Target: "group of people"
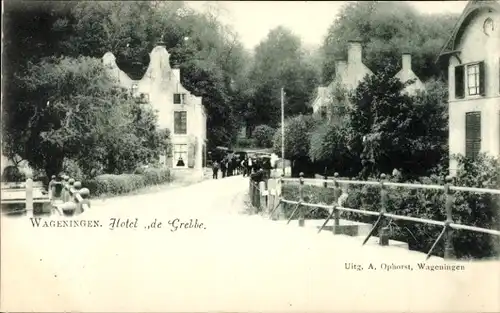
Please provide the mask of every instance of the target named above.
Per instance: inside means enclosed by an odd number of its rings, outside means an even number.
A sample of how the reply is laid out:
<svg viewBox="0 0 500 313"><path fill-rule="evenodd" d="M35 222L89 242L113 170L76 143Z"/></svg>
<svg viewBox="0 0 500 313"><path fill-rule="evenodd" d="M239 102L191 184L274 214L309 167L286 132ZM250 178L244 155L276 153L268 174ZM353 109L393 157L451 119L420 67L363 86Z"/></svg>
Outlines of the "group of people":
<svg viewBox="0 0 500 313"><path fill-rule="evenodd" d="M219 161L215 160L212 165L213 173L213 179L218 179L220 170L223 179L230 176L243 174L243 176L249 176L253 173L255 173L262 169L267 172L270 177L270 172L273 167L269 158L258 158L246 157L242 160L236 156L228 155Z"/></svg>

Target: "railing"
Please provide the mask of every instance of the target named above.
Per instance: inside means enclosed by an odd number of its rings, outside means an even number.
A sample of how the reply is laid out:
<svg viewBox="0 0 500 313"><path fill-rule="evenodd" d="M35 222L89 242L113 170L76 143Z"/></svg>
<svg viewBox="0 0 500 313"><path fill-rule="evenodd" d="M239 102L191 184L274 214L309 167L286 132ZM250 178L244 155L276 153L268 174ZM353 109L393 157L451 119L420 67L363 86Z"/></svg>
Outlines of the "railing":
<svg viewBox="0 0 500 313"><path fill-rule="evenodd" d="M25 207L21 209L11 210L4 212L6 214L12 214L23 213L34 214L34 204L50 205L50 214L55 213L59 215L63 215L70 216L75 214L79 214L90 208L90 199L89 201L90 191L86 188L82 188L81 182L75 180L66 175L57 179L54 175L49 183L48 192L42 191L43 187L41 183L35 182L29 177L25 183L2 183L2 198L1 202L2 206L13 205L24 205ZM35 190L38 194L35 198L34 194Z"/></svg>
<svg viewBox="0 0 500 313"><path fill-rule="evenodd" d="M54 175L49 183L49 197L55 204L58 200L63 202L55 206L61 216L63 214L68 216L81 213L90 208L90 199L89 201L90 192L88 188L82 188L82 185L80 181L76 181L65 174L61 179L57 179Z"/></svg>
<svg viewBox="0 0 500 313"><path fill-rule="evenodd" d="M250 197L256 197L251 193L260 191L260 200L258 204L262 209L267 209L270 218L275 218L275 212L286 203L295 205L288 219L287 224L298 214L298 223L302 228L305 224L305 216L313 210L318 209L326 210L329 214L317 233L322 231L330 220L334 219L333 233L338 235L340 224L340 211L351 212L366 215L379 216L363 242L363 246L378 229L379 245L386 247L389 243L389 235L388 220L393 219L442 226L442 230L426 255L428 260L438 243L444 238L445 243L444 258L449 259L454 258L454 250L452 238L454 230L464 230L500 236L500 231L454 223L452 213L453 199L453 191L458 191L479 193L496 194L500 195L500 190L495 189L460 187L451 185L452 178L447 176L445 185L396 183L386 181L386 175L382 173L380 181L365 181L338 179L338 173L331 179L304 179L301 172L299 178L282 178L268 180L269 190L262 187L258 191L255 187L250 190ZM440 221L394 214L387 212L387 187L398 187L418 189L425 189L442 190L446 196L445 198L446 220ZM381 202L379 212L344 207L343 202L341 185L371 185L380 187ZM306 182L310 185L321 185L325 188L331 188L331 182L334 190L334 200L332 205L317 204L305 202L303 189ZM286 200L282 196L284 182L299 182L299 201ZM251 181L251 185L256 183Z"/></svg>

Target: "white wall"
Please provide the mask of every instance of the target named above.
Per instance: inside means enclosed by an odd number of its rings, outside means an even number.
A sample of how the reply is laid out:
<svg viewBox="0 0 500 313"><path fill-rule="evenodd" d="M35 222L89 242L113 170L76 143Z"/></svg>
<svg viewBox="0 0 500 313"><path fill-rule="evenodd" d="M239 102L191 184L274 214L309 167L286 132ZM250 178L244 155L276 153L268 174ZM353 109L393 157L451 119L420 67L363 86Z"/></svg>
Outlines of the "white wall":
<svg viewBox="0 0 500 313"><path fill-rule="evenodd" d="M450 155L457 154L465 154L465 116L466 112L481 111L481 151L497 157L500 153L500 119L499 67L500 49L500 34L499 30L500 22L499 12L483 10L471 20L457 44L454 50L461 50L460 57L462 64L480 61L485 61L485 68L486 96L468 96L466 88L464 99L456 99L455 94L455 66L460 64L459 59L455 57L450 57L448 70L449 90L449 143ZM493 18L496 26L494 33L488 36L483 33L483 23L487 17ZM456 161L450 159L450 173L455 174L457 166Z"/></svg>

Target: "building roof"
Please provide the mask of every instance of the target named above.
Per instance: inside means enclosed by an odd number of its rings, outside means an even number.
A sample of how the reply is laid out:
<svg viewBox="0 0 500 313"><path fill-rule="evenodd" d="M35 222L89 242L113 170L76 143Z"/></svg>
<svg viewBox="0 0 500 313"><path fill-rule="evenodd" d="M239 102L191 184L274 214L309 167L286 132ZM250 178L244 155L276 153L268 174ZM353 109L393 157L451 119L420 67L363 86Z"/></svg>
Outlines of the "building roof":
<svg viewBox="0 0 500 313"><path fill-rule="evenodd" d="M457 39L460 39L465 27L474 15L478 9L491 8L500 11L500 0L473 0L468 2L468 3L461 14L449 38L444 45L441 50L436 60L436 63L444 56L459 52L455 50L455 48Z"/></svg>

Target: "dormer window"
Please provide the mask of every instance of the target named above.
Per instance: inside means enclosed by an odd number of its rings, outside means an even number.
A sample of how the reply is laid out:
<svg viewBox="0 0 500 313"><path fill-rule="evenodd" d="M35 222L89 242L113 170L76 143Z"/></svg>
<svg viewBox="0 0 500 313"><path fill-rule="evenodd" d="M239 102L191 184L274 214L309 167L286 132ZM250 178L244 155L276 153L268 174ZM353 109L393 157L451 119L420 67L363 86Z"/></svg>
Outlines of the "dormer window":
<svg viewBox="0 0 500 313"><path fill-rule="evenodd" d="M175 104L185 104L185 94L183 93L174 93L173 98L174 105Z"/></svg>

